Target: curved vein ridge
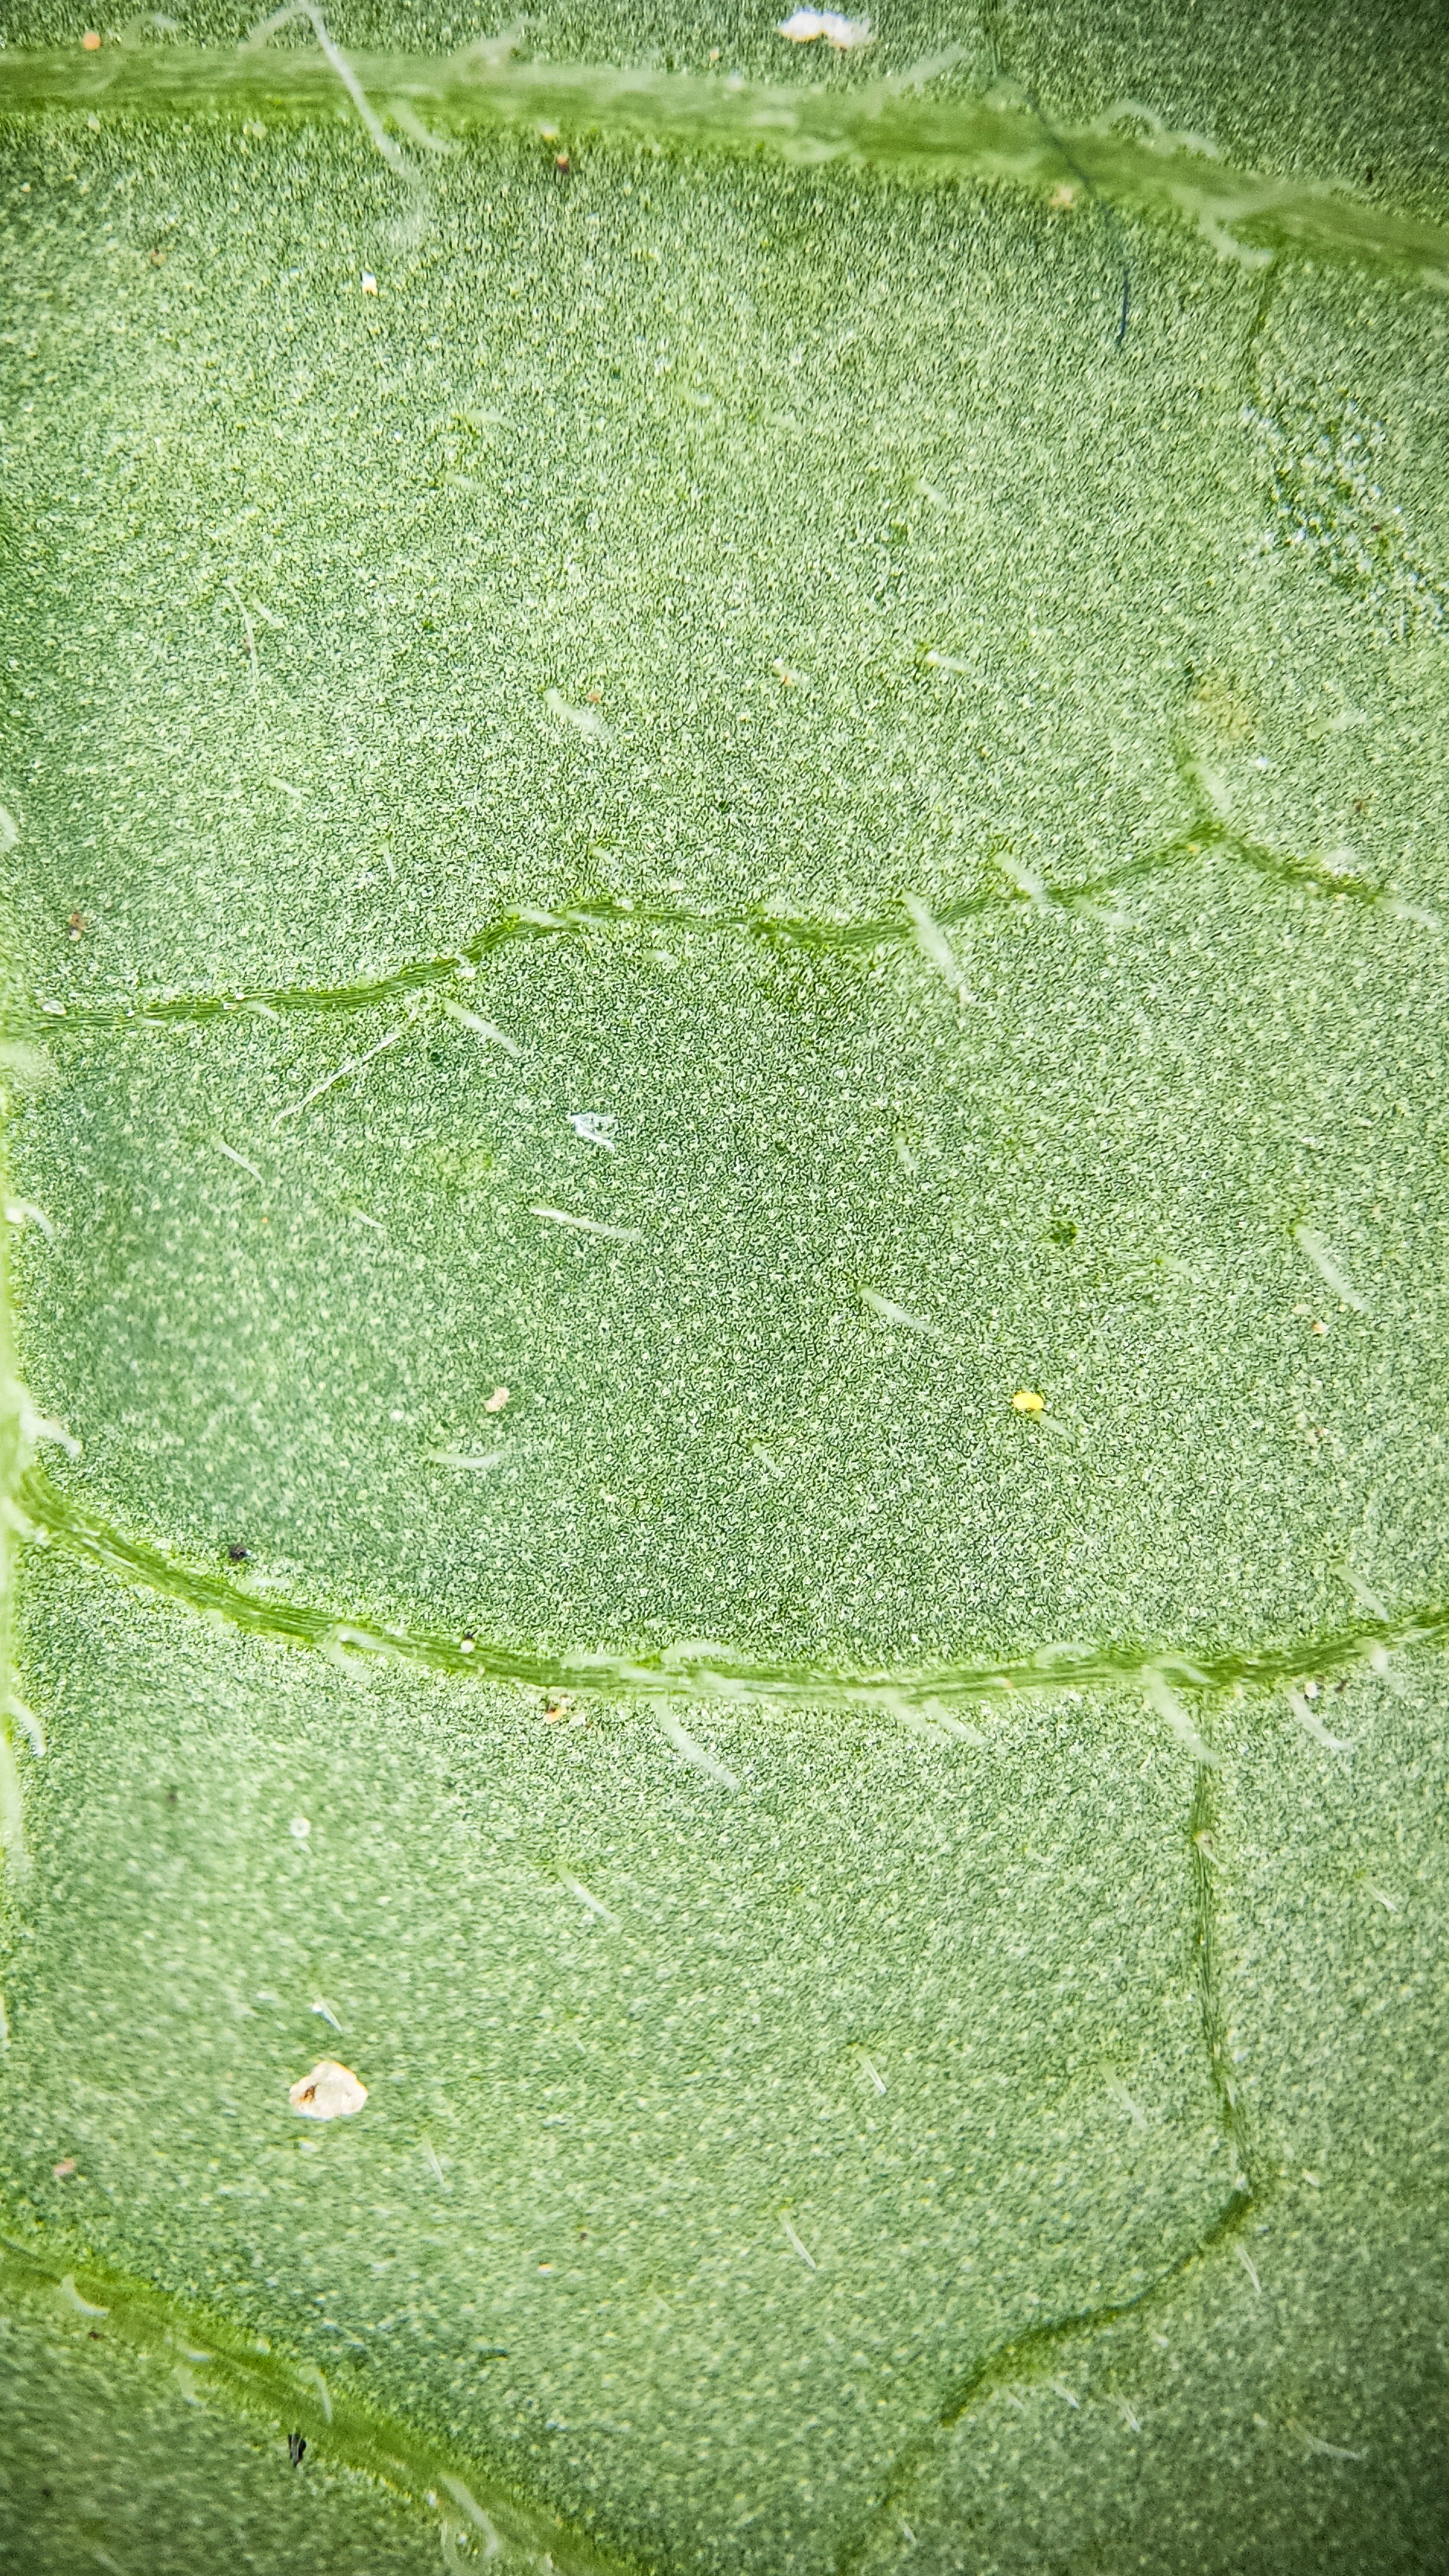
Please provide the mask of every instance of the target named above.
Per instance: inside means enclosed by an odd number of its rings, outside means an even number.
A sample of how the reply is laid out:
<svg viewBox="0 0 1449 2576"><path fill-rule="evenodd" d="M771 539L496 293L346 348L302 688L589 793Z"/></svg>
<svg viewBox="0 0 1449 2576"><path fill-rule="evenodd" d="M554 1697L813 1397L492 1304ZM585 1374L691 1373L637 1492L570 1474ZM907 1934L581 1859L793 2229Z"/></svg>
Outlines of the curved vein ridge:
<svg viewBox="0 0 1449 2576"><path fill-rule="evenodd" d="M858 1668L752 1658L713 1643L683 1642L638 1655L601 1647L532 1648L423 1628L413 1628L257 1593L101 1520L33 1463L20 1479L11 1518L29 1543L55 1545L127 1581L260 1637L320 1651L359 1670L374 1661L537 1689L586 1691L626 1699L693 1697L762 1702L778 1708L834 1707L925 1716L945 1736L971 1740L951 1714L961 1703L1004 1707L1020 1694L1069 1688L1136 1688L1146 1700L1170 1683L1211 1694L1240 1685L1265 1688L1357 1667L1381 1668L1391 1652L1449 1640L1449 1604L1438 1602L1273 1644L1234 1646L1193 1658L1169 1646L1150 1651L1136 1642L1082 1647L1049 1642L1006 1659L981 1659L904 1668Z"/></svg>
<svg viewBox="0 0 1449 2576"><path fill-rule="evenodd" d="M525 904L502 910L460 946L340 985L246 985L126 1003L11 1004L0 1008L0 1036L55 1039L67 1029L125 1029L202 1023L239 1012L320 1016L365 1011L471 979L495 952L513 943L576 938L623 930L743 935L763 942L835 954L917 946L920 934L912 897L877 914L835 918L753 906L713 908L597 897L552 910ZM1090 916L1113 897L1209 856L1226 857L1282 888L1383 910L1427 929L1438 922L1378 882L1317 860L1279 853L1232 830L1211 811L1158 849L1071 884L1055 885L1003 871L998 881L931 906L932 923L944 931L1010 906Z"/></svg>

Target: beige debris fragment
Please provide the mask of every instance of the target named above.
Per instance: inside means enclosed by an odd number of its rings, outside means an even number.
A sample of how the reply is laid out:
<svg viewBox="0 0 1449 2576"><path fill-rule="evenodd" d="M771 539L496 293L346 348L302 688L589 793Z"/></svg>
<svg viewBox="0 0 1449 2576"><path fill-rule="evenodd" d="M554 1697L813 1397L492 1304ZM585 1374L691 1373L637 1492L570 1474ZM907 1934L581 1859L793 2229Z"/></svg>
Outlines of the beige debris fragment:
<svg viewBox="0 0 1449 2576"><path fill-rule="evenodd" d="M367 2089L351 2071L337 2061L323 2058L309 2073L290 2087L289 2096L290 2105L300 2115L317 2121L355 2115L368 2099Z"/></svg>

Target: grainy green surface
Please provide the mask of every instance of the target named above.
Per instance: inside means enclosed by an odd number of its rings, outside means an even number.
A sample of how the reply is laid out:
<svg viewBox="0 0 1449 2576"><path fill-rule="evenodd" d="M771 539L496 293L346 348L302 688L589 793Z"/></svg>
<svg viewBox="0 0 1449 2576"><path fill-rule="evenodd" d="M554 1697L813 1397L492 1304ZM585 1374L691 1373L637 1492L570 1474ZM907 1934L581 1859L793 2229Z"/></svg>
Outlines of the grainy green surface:
<svg viewBox="0 0 1449 2576"><path fill-rule="evenodd" d="M6 1776L4 2171L18 2338L48 2337L0 2509L4 2564L62 2566L71 2530L124 2567L176 2413L175 2507L231 2565L290 2566L302 2493L313 2563L346 2571L484 2550L494 2516L508 2557L705 2570L1422 2568L1442 2546L1443 1714L1437 1655L1384 1648L1442 1617L1446 475L1444 293L1365 258L1253 264L1132 205L591 143L469 138L409 191L355 130L48 119L11 128L4 158L8 1135L13 1333L52 1485L26 1484L14 1636L19 1713ZM1083 123L1126 91L1266 168L1365 181L1325 139L1377 113L1327 39L1272 151L1240 101L1104 22L1067 71L1050 29L936 27L883 28L876 73L958 41ZM357 2121L303 2131L287 2085L334 2048L371 2088ZM780 75L778 40L694 31L675 59ZM599 1660L572 1706L467 1674L463 1643L547 1681ZM143 2316L233 2356L152 2385ZM624 61L676 38L601 22L540 49ZM135 2433L134 2467L70 2492L96 2423ZM1405 120L1390 205L1443 212L1424 160ZM417 52L469 29L393 18L336 32ZM62 2519L38 2466L53 2416L70 2428ZM313 2406L304 2471L279 2446L291 2405ZM1195 1690L1194 1660L1266 1683Z"/></svg>

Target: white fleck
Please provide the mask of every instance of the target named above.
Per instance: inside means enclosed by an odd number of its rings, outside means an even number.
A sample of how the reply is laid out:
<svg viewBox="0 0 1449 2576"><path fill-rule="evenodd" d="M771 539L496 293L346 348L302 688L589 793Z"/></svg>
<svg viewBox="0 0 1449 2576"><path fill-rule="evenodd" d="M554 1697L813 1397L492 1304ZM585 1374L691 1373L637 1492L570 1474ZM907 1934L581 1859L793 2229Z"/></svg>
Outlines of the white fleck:
<svg viewBox="0 0 1449 2576"><path fill-rule="evenodd" d="M1342 1566L1338 1569L1344 1582L1356 1601L1374 1617L1386 1623L1389 1619L1390 1613L1380 1596L1349 1566Z"/></svg>
<svg viewBox="0 0 1449 2576"><path fill-rule="evenodd" d="M612 1151L616 1151L616 1130L618 1122L616 1115L589 1112L569 1114L568 1122L577 1136L584 1142Z"/></svg>
<svg viewBox="0 0 1449 2576"><path fill-rule="evenodd" d="M458 1471L487 1472L502 1464L506 1453L501 1450L485 1453L466 1453L450 1450L429 1450L422 1453L425 1462L446 1466Z"/></svg>
<svg viewBox="0 0 1449 2576"><path fill-rule="evenodd" d="M44 1758L46 1747L44 1730L41 1722L29 1708L14 1694L9 1694L5 1704L8 1715L14 1719L26 1736L32 1752L37 1759Z"/></svg>
<svg viewBox="0 0 1449 2576"><path fill-rule="evenodd" d="M511 1056L518 1057L521 1051L515 1041L493 1022L473 1012L451 997L445 997L443 1003L444 1013L460 1025L468 1028L487 1042L498 1045Z"/></svg>
<svg viewBox="0 0 1449 2576"><path fill-rule="evenodd" d="M1390 1915L1398 1915L1402 1910L1400 1902L1387 1891L1369 1883L1368 1892Z"/></svg>
<svg viewBox="0 0 1449 2576"><path fill-rule="evenodd" d="M644 1239L638 1230L618 1227L564 1211L549 1205L529 1203L529 1213L566 1228L632 1245L638 1245Z"/></svg>
<svg viewBox="0 0 1449 2576"><path fill-rule="evenodd" d="M1366 1301L1350 1283L1330 1249L1317 1231L1302 1222L1292 1228L1293 1238L1326 1283L1346 1306L1359 1313L1366 1312Z"/></svg>
<svg viewBox="0 0 1449 2576"><path fill-rule="evenodd" d="M259 1168L244 1155L221 1139L213 1140L217 1150L235 1164L260 1181L264 1178Z"/></svg>
<svg viewBox="0 0 1449 2576"><path fill-rule="evenodd" d="M94 2317L103 2317L109 2314L109 2308L88 2302L79 2292L72 2273L65 2273L58 2286L59 2294L78 2314Z"/></svg>
<svg viewBox="0 0 1449 2576"><path fill-rule="evenodd" d="M1135 2432L1140 2432L1142 2428L1141 2423L1126 2398L1119 2393L1116 2401L1129 2428Z"/></svg>
<svg viewBox="0 0 1449 2576"><path fill-rule="evenodd" d="M1258 2273L1245 2248L1239 2243L1235 2243L1234 2248L1235 2255L1248 2277L1256 2294L1262 2296L1262 2284Z"/></svg>
<svg viewBox="0 0 1449 2576"><path fill-rule="evenodd" d="M1330 1733L1304 1696L1297 1689L1289 1688L1287 1695L1292 1712L1297 1721L1325 1750L1336 1753L1345 1752L1352 1748L1353 1739L1341 1739Z"/></svg>
<svg viewBox="0 0 1449 2576"><path fill-rule="evenodd" d="M192 2407L201 2408L204 2402L197 2389L193 2374L184 2364L179 2363L175 2365L173 2375L183 2398Z"/></svg>
<svg viewBox="0 0 1449 2576"><path fill-rule="evenodd" d="M318 1998L310 2008L313 2014L324 2019L341 2036L343 2027L333 2007L324 1998Z"/></svg>
<svg viewBox="0 0 1449 2576"><path fill-rule="evenodd" d="M11 1390L15 1398L22 1442L29 1448L39 1443L62 1447L72 1459L82 1456L82 1444L58 1419L40 1414L23 1383L13 1381Z"/></svg>
<svg viewBox="0 0 1449 2576"><path fill-rule="evenodd" d="M300 2116L319 2121L354 2116L368 2100L368 2091L353 2072L333 2059L323 2059L289 2088L289 2103Z"/></svg>
<svg viewBox="0 0 1449 2576"><path fill-rule="evenodd" d="M873 41L869 18L849 19L838 13L801 8L778 25L777 33L793 43L809 43L823 37L836 49L844 51L864 46Z"/></svg>
<svg viewBox="0 0 1449 2576"><path fill-rule="evenodd" d="M782 2215L782 2226L792 2248L810 2271L815 2272L818 2268L815 2259L810 2253L788 2218Z"/></svg>
<svg viewBox="0 0 1449 2576"><path fill-rule="evenodd" d="M501 2543L491 2520L463 2482L449 2473L439 2473L439 2484L446 2489L474 2526L484 2535L487 2545L483 2554L486 2559L499 2551Z"/></svg>
<svg viewBox="0 0 1449 2576"><path fill-rule="evenodd" d="M560 1873L562 1884L589 1910L611 1928L615 1927L616 1919L606 1905L597 1897L576 1877L567 1873Z"/></svg>
<svg viewBox="0 0 1449 2576"><path fill-rule="evenodd" d="M327 2384L320 2368L314 2365L306 2365L299 2368L296 2375L300 2383L313 2387L317 2392L326 2422L330 2424L333 2419L332 2404Z"/></svg>
<svg viewBox="0 0 1449 2576"><path fill-rule="evenodd" d="M1080 2401L1064 2381L1058 2378L1053 2378L1046 2383L1054 2392L1060 2395L1067 2404L1075 2410L1080 2411Z"/></svg>
<svg viewBox="0 0 1449 2576"><path fill-rule="evenodd" d="M49 1216L35 1203L25 1200L12 1200L5 1203L4 1214L7 1221L18 1228L28 1223L33 1223L50 1243L55 1240L55 1228Z"/></svg>
<svg viewBox="0 0 1449 2576"><path fill-rule="evenodd" d="M378 292L378 282L375 274L364 270L361 274L361 291L375 296Z"/></svg>
<svg viewBox="0 0 1449 2576"><path fill-rule="evenodd" d="M969 675L971 665L956 657L934 650L928 650L923 657L927 666L941 669L964 675ZM932 499L941 497L931 493ZM928 488L923 485L919 487L924 491Z"/></svg>
<svg viewBox="0 0 1449 2576"><path fill-rule="evenodd" d="M20 828L12 814L4 805L0 805L0 854L6 854L17 846L20 836Z"/></svg>
<svg viewBox="0 0 1449 2576"><path fill-rule="evenodd" d="M996 864L1020 894L1028 898L1040 909L1046 909L1050 900L1044 878L1002 851L995 854Z"/></svg>
<svg viewBox="0 0 1449 2576"><path fill-rule="evenodd" d="M1111 2097L1128 2115L1132 2123L1138 2130L1145 2131L1148 2125L1145 2115L1120 2078L1110 2071L1104 2078L1105 2088Z"/></svg>
<svg viewBox="0 0 1449 2576"><path fill-rule="evenodd" d="M40 1005L41 1012L49 1016L65 1016L65 1005L63 1001L53 999L44 1001Z"/></svg>
<svg viewBox="0 0 1449 2576"><path fill-rule="evenodd" d="M861 2062L864 2070L879 2094L883 2094L887 2088L885 2081L869 2058L863 2056Z"/></svg>
<svg viewBox="0 0 1449 2576"><path fill-rule="evenodd" d="M741 1784L734 1774L691 1735L668 1707L664 1706L658 1711L662 1730L682 1759L706 1777L731 1790L738 1790Z"/></svg>
<svg viewBox="0 0 1449 2576"><path fill-rule="evenodd" d="M1288 2430L1293 2432L1303 2441L1310 2452L1321 2456L1359 2462L1365 2461L1367 2455L1366 2451L1348 2449L1334 2445L1310 2433L1300 2424L1290 2419Z"/></svg>
<svg viewBox="0 0 1449 2576"><path fill-rule="evenodd" d="M859 1292L863 1303L885 1323L937 1341L944 1341L946 1337L939 1327L886 1298L869 1288L862 1286Z"/></svg>
<svg viewBox="0 0 1449 2576"><path fill-rule="evenodd" d="M410 1014L373 1047L347 1062L317 1084L298 1101L279 1112L272 1122L275 1128L298 1115L329 1090L354 1075L375 1058L398 1043L413 1024L416 1014Z"/></svg>
<svg viewBox="0 0 1449 2576"><path fill-rule="evenodd" d="M299 1814L290 1820L289 1831L298 1842L305 1842L309 1837L312 1829L310 1821L304 1816Z"/></svg>
<svg viewBox="0 0 1449 2576"><path fill-rule="evenodd" d="M423 2143L432 2169L439 2184L446 2186L444 2171L430 2137L425 2137Z"/></svg>
<svg viewBox="0 0 1449 2576"><path fill-rule="evenodd" d="M922 954L934 967L960 1002L964 1004L974 1000L964 982L959 965L946 934L934 917L924 899L913 894L902 897L903 908L911 921L916 944Z"/></svg>
<svg viewBox="0 0 1449 2576"><path fill-rule="evenodd" d="M1199 1764L1215 1767L1216 1759L1193 1723L1187 1711L1159 1672L1148 1668L1141 1676L1141 1685L1146 1699L1155 1712L1165 1720L1179 1740Z"/></svg>
<svg viewBox="0 0 1449 2576"><path fill-rule="evenodd" d="M545 693L544 704L551 714L571 727L586 739L608 744L612 739L609 727L594 707L572 705L563 698L557 689L551 687Z"/></svg>

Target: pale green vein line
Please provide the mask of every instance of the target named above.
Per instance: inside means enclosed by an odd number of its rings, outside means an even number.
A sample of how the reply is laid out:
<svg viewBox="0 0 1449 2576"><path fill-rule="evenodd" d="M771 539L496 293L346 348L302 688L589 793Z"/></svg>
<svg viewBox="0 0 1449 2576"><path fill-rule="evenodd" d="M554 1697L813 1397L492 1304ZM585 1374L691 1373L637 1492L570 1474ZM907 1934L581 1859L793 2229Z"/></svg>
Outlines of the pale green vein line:
<svg viewBox="0 0 1449 2576"><path fill-rule="evenodd" d="M596 898L554 912L526 905L502 912L462 945L380 975L337 986L254 985L119 1004L75 1002L58 1009L14 1004L0 1010L0 1036L56 1039L66 1032L201 1023L249 1009L285 1015L324 1015L372 1009L470 977L497 951L511 944L629 931L746 935L764 943L834 954L915 947L920 934L908 905L851 920L776 913L757 906L713 910ZM1405 913L1394 892L1366 878L1277 852L1232 831L1208 809L1169 843L1078 883L1029 891L1008 880L932 906L932 921L944 931L1006 908L1091 914L1112 896L1216 853L1289 890Z"/></svg>
<svg viewBox="0 0 1449 2576"><path fill-rule="evenodd" d="M1273 2194L1252 2166L1246 2123L1231 2068L1226 2016L1221 1995L1213 1845L1214 1771L1204 1763L1197 1769L1186 1833L1190 1887L1190 1937L1208 2079L1216 2103L1219 2125L1235 2165L1231 2194L1203 2233L1140 2289L1129 2296L1038 2323L974 2360L953 2382L931 2420L896 2457L883 2490L836 2557L836 2576L856 2576L947 2434L977 2405L1001 2386L1042 2378L1062 2345L1093 2339L1108 2327L1146 2311L1240 2233L1250 2215L1257 2216Z"/></svg>
<svg viewBox="0 0 1449 2576"><path fill-rule="evenodd" d="M17 1484L18 1511L35 1541L55 1544L125 1580L262 1638L361 1657L370 1654L421 1670L547 1689L589 1690L627 1699L688 1696L755 1700L786 1708L849 1707L862 1710L931 1701L1009 1703L1017 1693L1073 1687L1143 1689L1148 1679L1169 1675L1187 1687L1215 1693L1238 1685L1269 1690L1294 1680L1381 1663L1390 1651L1449 1640L1449 1605L1439 1604L1263 1647L1233 1647L1193 1658L1131 1642L1082 1648L1050 1644L1005 1660L973 1660L909 1668L856 1669L752 1659L696 1643L633 1656L605 1649L535 1650L423 1630L395 1628L327 1609L260 1596L111 1527L32 1464Z"/></svg>
<svg viewBox="0 0 1449 2576"><path fill-rule="evenodd" d="M493 131L536 136L540 123L553 124L572 147L587 139L643 142L814 167L833 160L885 170L903 180L1005 182L1042 194L1072 172L1108 203L1171 217L1195 227L1218 254L1255 264L1275 250L1321 259L1365 260L1435 288L1449 287L1449 234L1441 226L1370 203L1343 181L1255 173L1229 167L1190 137L1158 130L1142 138L1140 117L1109 113L1089 127L1054 134L1019 93L929 99L890 79L806 88L748 82L724 70L715 78L582 64L513 63L508 37L443 58L350 54L357 94L425 125L434 136ZM93 55L15 47L0 52L0 114L38 116L65 110L108 120L218 119L274 125L336 118L335 69L314 49L201 50L177 44L102 49Z"/></svg>
<svg viewBox="0 0 1449 2576"><path fill-rule="evenodd" d="M19 2226L11 2219L8 2236L0 2236L0 2285L9 2303L20 2300L56 2320L63 2317L61 2282L68 2277L96 2315L86 2330L121 2352L181 2346L207 2355L196 2370L208 2397L224 2399L238 2414L267 2423L280 2436L294 2429L304 2431L310 2455L368 2477L423 2510L442 2484L456 2495L459 2484L494 2525L497 2540L531 2566L555 2566L562 2576L621 2576L636 2563L596 2545L498 2471L430 2439L357 2399L335 2378L323 2402L315 2369L258 2345L217 2312L185 2302L109 2265L58 2247L43 2230L18 2244Z"/></svg>
<svg viewBox="0 0 1449 2576"><path fill-rule="evenodd" d="M930 2422L897 2458L886 2487L872 2504L866 2520L836 2553L835 2576L858 2576L883 2525L895 2514L940 2441L972 2408L1002 2386L1041 2378L1063 2345L1091 2339L1110 2326L1145 2312L1238 2235L1251 2215L1260 2214L1264 2199L1250 2191L1235 2191L1200 2237L1134 2294L1036 2325L982 2355L955 2381Z"/></svg>

